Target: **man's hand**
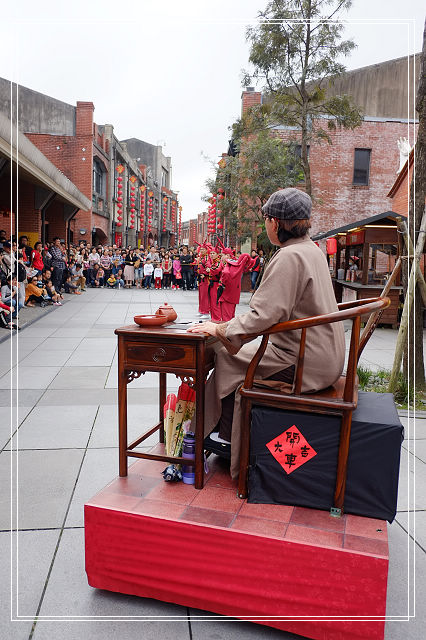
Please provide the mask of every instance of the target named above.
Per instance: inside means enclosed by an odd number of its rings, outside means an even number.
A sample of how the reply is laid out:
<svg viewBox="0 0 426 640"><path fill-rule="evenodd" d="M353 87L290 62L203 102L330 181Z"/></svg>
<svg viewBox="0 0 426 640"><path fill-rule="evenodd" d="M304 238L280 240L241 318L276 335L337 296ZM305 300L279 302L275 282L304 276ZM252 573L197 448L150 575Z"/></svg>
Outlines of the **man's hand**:
<svg viewBox="0 0 426 640"><path fill-rule="evenodd" d="M217 336L217 326L214 322L206 321L208 322L198 323L192 326L187 329L188 332L199 333L206 333L213 336Z"/></svg>

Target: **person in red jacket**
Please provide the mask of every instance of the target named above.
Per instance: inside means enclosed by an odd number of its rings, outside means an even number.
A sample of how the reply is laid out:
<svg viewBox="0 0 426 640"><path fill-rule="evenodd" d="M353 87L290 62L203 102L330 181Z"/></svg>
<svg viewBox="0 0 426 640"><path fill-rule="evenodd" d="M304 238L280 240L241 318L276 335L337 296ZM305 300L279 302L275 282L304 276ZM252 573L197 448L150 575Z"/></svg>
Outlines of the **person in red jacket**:
<svg viewBox="0 0 426 640"><path fill-rule="evenodd" d="M239 303L241 291L241 281L243 273L251 268L255 261L246 253L239 255L238 259L231 259L227 253L222 255L223 266L218 289L218 300L220 308L222 322L226 322L234 318L236 305Z"/></svg>

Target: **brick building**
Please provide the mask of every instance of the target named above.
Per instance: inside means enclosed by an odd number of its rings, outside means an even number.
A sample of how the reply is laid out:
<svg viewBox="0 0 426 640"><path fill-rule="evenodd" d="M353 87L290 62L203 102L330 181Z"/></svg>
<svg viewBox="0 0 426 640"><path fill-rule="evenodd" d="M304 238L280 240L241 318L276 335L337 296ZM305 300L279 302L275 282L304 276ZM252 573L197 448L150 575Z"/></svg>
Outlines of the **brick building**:
<svg viewBox="0 0 426 640"><path fill-rule="evenodd" d="M413 146L415 141L417 125L413 111L408 111L409 92L418 81L419 64L414 65L412 58L408 66L406 57L348 72L337 78L328 90L329 95L349 93L365 114L361 125L353 130L338 129L329 133L332 143L312 141L309 150L313 196L312 233L316 234L387 211L389 207L388 194L397 174L399 162L398 138L406 137ZM242 113L246 112L250 107L262 103L263 95L248 87L242 94ZM272 133L286 141L301 142L298 128L277 126ZM414 78L414 68L418 74Z"/></svg>
<svg viewBox="0 0 426 640"><path fill-rule="evenodd" d="M11 116L14 123L18 122L20 131L67 177L88 200L89 206L78 211L70 222L70 237L73 242L84 240L90 243L132 245L166 241L166 246L174 242L178 223L178 204L176 194L170 190L170 180L158 183L157 168L146 148L154 148L154 156L161 158L160 167L165 163L170 175L171 169L171 160L162 161L161 148L138 141L145 146L137 155L128 152L127 145L135 139L121 142L116 138L112 124L98 125L93 120L94 103L78 101L74 106L0 78L0 113ZM43 226L45 241L52 238L52 224ZM56 234L65 237L65 224L58 221Z"/></svg>
<svg viewBox="0 0 426 640"><path fill-rule="evenodd" d="M32 246L41 238L45 239L46 231L51 238L56 236L69 237L72 220L79 210L90 208L90 202L66 176L23 134L16 129L5 115L0 113L0 228L6 231L7 235L17 238L21 235L27 235Z"/></svg>

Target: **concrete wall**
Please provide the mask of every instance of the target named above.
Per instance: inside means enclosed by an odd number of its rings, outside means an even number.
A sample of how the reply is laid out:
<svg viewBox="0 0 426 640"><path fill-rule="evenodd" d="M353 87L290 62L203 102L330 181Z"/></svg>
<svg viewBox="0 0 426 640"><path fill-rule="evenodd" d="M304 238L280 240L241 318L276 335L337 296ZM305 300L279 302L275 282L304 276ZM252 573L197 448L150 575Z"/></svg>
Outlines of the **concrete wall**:
<svg viewBox="0 0 426 640"><path fill-rule="evenodd" d="M12 87L12 120L16 123L16 111L18 106L18 118L19 128L24 132L57 135L75 136L76 130L76 108L73 106L22 86L18 86L6 79L0 78L0 111L10 118L11 114L11 85Z"/></svg>
<svg viewBox="0 0 426 640"><path fill-rule="evenodd" d="M420 53L410 57L408 65L408 56L346 72L341 76L333 80L327 91L328 95L336 95L347 94L351 95L355 103L360 106L366 116L387 118L412 119L417 117L413 109L413 95L414 77L417 90L419 80L420 64ZM410 90L410 111L408 107L408 90Z"/></svg>

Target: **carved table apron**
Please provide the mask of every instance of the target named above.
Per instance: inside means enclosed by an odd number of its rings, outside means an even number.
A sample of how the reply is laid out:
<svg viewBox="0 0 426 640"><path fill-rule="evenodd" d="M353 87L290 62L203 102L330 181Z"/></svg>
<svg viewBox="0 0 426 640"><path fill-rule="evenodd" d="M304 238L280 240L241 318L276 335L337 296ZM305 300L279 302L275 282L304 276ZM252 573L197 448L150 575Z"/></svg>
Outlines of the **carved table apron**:
<svg viewBox="0 0 426 640"><path fill-rule="evenodd" d="M172 373L195 389L196 397L195 426L195 488L202 489L204 478L204 404L205 380L208 373L214 366L214 350L213 346L217 339L206 334L188 333L185 328L181 328L171 323L158 327L140 327L133 325L116 329L115 333L118 337L118 388L119 422L119 476L127 476L127 458L131 457L162 460L169 463L184 464L185 458L135 451L136 447L153 433L159 429L160 442L164 443L164 406L167 394L166 377L167 373ZM159 422L131 443L128 443L127 428L127 385L147 371L159 372Z"/></svg>

